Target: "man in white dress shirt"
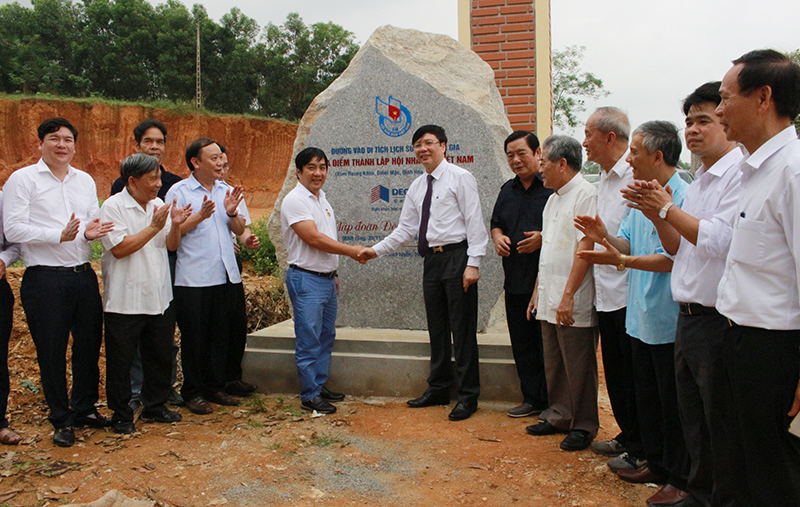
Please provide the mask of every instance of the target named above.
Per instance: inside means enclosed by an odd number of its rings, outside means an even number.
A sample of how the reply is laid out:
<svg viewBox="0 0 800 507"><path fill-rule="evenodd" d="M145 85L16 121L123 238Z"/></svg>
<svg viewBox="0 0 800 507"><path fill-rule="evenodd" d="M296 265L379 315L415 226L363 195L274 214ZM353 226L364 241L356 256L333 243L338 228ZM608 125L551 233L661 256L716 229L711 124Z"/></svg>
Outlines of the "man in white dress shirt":
<svg viewBox="0 0 800 507"><path fill-rule="evenodd" d="M715 308L730 321L723 340L723 366L725 377L721 449L714 449L714 461L724 467L720 481L715 486L720 493L718 505L800 505L800 438L787 431L800 406L800 214L800 142L792 122L800 111L800 67L784 55L772 50L758 50L742 55L725 75L720 88L722 101L717 109L729 140L741 142L748 153L741 164L741 195L738 203L729 253L719 287Z"/></svg>
<svg viewBox="0 0 800 507"><path fill-rule="evenodd" d="M327 177L328 161L326 154L318 148L308 147L297 154L295 161L298 185L284 197L280 210L282 231L289 267L286 274L287 289L293 305L296 344L295 359L300 387L301 408L328 414L336 412L336 407L329 402L344 400L344 394L332 391L325 386L329 373L332 350L334 344L339 285L337 270L339 263L338 255L347 255L357 260L361 246L349 245L337 241L337 226L333 210L322 189Z"/></svg>
<svg viewBox="0 0 800 507"><path fill-rule="evenodd" d="M703 161L687 193L682 207L672 206L672 195L656 183L638 182L626 190L626 196L638 207L656 215L661 211L668 226L658 233L665 251L675 256L671 279L672 298L680 304L675 345L675 373L681 423L691 464L688 480L688 491L692 496L685 500L686 507L697 505L711 506L714 473L713 469L712 448L718 439L716 431L719 425L722 379L722 343L727 321L715 309L717 289L725 264L740 192L740 173L738 165L743 155L734 142L727 140L719 117L715 111L721 100L719 93L720 82L709 82L698 88L683 101L686 127L684 133L687 148Z"/></svg>
<svg viewBox="0 0 800 507"><path fill-rule="evenodd" d="M573 220L577 215L596 214L596 189L580 175L581 163L581 144L576 140L566 136L550 136L542 144L541 172L545 186L554 190L545 207L543 214L542 247L537 285L528 307L528 318L536 318L541 321L545 368L550 406L540 417L541 423L527 427L528 434L540 436L562 433L567 434L559 446L564 451L579 451L589 446L596 434L599 427L597 402L598 378L596 355L597 337L597 319L594 307L594 282L590 264L576 257L576 252L591 248L593 242L573 227Z"/></svg>
<svg viewBox="0 0 800 507"><path fill-rule="evenodd" d="M167 249L177 250L181 237L181 225L191 213L191 204L182 208L166 205L157 196L162 184L158 157L136 153L123 161L120 172L127 185L121 191L106 200L101 209L101 218L114 223L114 230L101 239L105 250L102 259L104 287L105 332L108 406L113 411L112 426L115 432L125 434L135 432L133 408L129 405L132 394L130 375L132 363L137 350L141 352L144 383L140 394L144 408L142 418L164 423L180 422L181 415L165 407L172 386L171 379L174 324L169 309L172 298L172 288ZM168 231L164 226L169 216L171 225Z"/></svg>
<svg viewBox="0 0 800 507"><path fill-rule="evenodd" d="M625 326L628 284L628 271L617 271L616 266L594 265L595 301L607 390L614 416L621 431L612 440L592 442L591 449L602 456L615 457L607 463L612 470L637 468L644 462L636 410L631 343L632 338L627 334ZM633 181L633 170L627 162L630 125L627 115L617 107L600 107L588 119L585 126L583 146L588 160L600 166L600 179L597 189L597 213L605 224L612 235L616 236L621 223L630 211L620 191ZM595 249L603 249L602 245L595 245Z"/></svg>
<svg viewBox="0 0 800 507"><path fill-rule="evenodd" d="M21 244L26 268L20 292L30 331L36 347L44 394L50 410L49 419L55 429L53 440L56 445L68 447L75 443L74 426L105 427L109 422L94 408L98 398L99 368L99 351L102 340L102 305L96 276L89 263L90 253L89 242L101 238L113 229L113 224L99 221L99 208L95 183L92 177L70 165L75 153L77 130L64 118L49 118L38 127L39 147L42 157L36 164L22 168L12 173L4 187L3 216L6 240ZM70 395L67 384L65 352L71 332L73 338L72 355L73 382Z"/></svg>
<svg viewBox="0 0 800 507"><path fill-rule="evenodd" d="M387 255L395 251L403 244L419 236L418 252L424 257L423 292L431 347L431 373L427 380L429 387L421 397L407 401L411 408L450 404L450 387L453 383L451 364L451 334L455 355L458 386L458 402L448 417L454 421L468 419L477 409L477 400L480 393L477 323L479 266L486 250L488 235L482 216L476 178L471 173L445 160L447 138L443 127L425 124L412 135L414 153L427 172L413 181L406 195L398 226L390 235L370 249L366 249L364 258Z"/></svg>

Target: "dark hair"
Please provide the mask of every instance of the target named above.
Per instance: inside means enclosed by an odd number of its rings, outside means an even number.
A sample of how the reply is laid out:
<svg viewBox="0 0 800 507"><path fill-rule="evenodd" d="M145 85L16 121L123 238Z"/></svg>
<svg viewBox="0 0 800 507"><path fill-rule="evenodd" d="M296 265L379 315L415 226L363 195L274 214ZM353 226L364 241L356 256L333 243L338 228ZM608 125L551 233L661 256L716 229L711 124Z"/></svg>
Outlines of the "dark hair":
<svg viewBox="0 0 800 507"><path fill-rule="evenodd" d="M63 127L69 128L73 136L73 140L77 142L78 133L77 129L66 119L59 117L53 117L42 122L39 126L37 130L39 140L43 141L45 136L51 133L58 132Z"/></svg>
<svg viewBox="0 0 800 507"><path fill-rule="evenodd" d="M209 138L200 138L196 140L187 148L185 156L186 162L190 170L190 171L194 171L194 167L191 161L192 158L196 158L200 159L200 153L203 148L212 144L216 144L216 141Z"/></svg>
<svg viewBox="0 0 800 507"><path fill-rule="evenodd" d="M560 135L550 135L544 142L542 146L543 150L547 153L547 158L551 161L557 161L563 158L566 160L568 166L575 171L580 171L582 164L582 147L580 143L572 137Z"/></svg>
<svg viewBox="0 0 800 507"><path fill-rule="evenodd" d="M716 81L703 84L686 97L683 102L682 107L684 115L688 115L692 106L697 106L704 103L712 103L716 106L720 104L721 98L719 91L721 83L722 82Z"/></svg>
<svg viewBox="0 0 800 507"><path fill-rule="evenodd" d="M445 131L442 127L435 125L423 125L416 130L412 137L412 145L416 143L420 138L429 133L434 135L438 139L440 143L447 143L447 137Z"/></svg>
<svg viewBox="0 0 800 507"><path fill-rule="evenodd" d="M164 137L165 141L167 137L167 129L164 124L157 120L151 119L146 119L133 129L134 138L137 144L140 144L143 136L148 129L152 128L156 128L161 131Z"/></svg>
<svg viewBox="0 0 800 507"><path fill-rule="evenodd" d="M775 104L776 111L779 116L793 120L800 114L800 66L785 55L777 51L769 49L762 49L749 52L733 61L734 65L743 64L737 79L740 93L746 95L763 86L769 86L772 91L772 98Z"/></svg>
<svg viewBox="0 0 800 507"><path fill-rule="evenodd" d="M664 161L668 165L674 167L678 163L682 147L679 132L677 128L672 122L664 121L648 121L637 127L633 135L642 135L642 143L648 154L652 154L656 150L661 151Z"/></svg>
<svg viewBox="0 0 800 507"><path fill-rule="evenodd" d="M540 144L538 139L536 135L531 132L522 130L523 131L515 131L507 137L504 143L504 153L508 148L508 144L522 138L525 138L527 143L531 150L535 153L537 148L539 148Z"/></svg>
<svg viewBox="0 0 800 507"><path fill-rule="evenodd" d="M218 142L215 143L219 146L221 153L226 153L226 147L220 143Z"/></svg>
<svg viewBox="0 0 800 507"><path fill-rule="evenodd" d="M307 147L298 153L295 159L296 168L302 172L303 168L314 159L317 158L324 160L327 167L329 164L327 157L324 151L315 147Z"/></svg>
<svg viewBox="0 0 800 507"><path fill-rule="evenodd" d="M157 157L150 155L140 153L136 153L126 158L122 163L120 167L120 174L126 185L130 177L138 179L147 174L155 170L159 169L160 165Z"/></svg>

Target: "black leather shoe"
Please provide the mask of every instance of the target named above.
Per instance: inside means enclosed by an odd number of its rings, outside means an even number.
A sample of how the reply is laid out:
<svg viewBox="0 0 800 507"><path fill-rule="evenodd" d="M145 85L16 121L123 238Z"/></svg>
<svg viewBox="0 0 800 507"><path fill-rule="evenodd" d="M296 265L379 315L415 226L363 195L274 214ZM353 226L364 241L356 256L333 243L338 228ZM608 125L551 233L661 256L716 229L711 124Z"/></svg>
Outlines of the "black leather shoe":
<svg viewBox="0 0 800 507"><path fill-rule="evenodd" d="M145 408L142 412L141 416L143 420L147 420L162 423L172 423L181 421L182 417L178 412L169 410L164 405L158 406L160 407Z"/></svg>
<svg viewBox="0 0 800 507"><path fill-rule="evenodd" d="M67 427L55 429L53 436L53 443L58 446L63 447L70 447L75 444L75 439L74 428L70 426Z"/></svg>
<svg viewBox="0 0 800 507"><path fill-rule="evenodd" d="M446 393L441 393L426 391L421 397L407 401L408 406L415 408L421 408L430 406L445 405L449 405L450 401L449 395Z"/></svg>
<svg viewBox="0 0 800 507"><path fill-rule="evenodd" d="M327 414L331 414L336 412L336 407L323 399L320 395L319 395L314 398L310 400L302 402L301 409L309 411L316 411L319 413Z"/></svg>
<svg viewBox="0 0 800 507"><path fill-rule="evenodd" d="M191 412L195 414L204 415L213 413L213 409L209 403L202 397L198 396L198 397L193 398L185 403L185 407Z"/></svg>
<svg viewBox="0 0 800 507"><path fill-rule="evenodd" d="M245 382L242 380L236 380L226 384L225 389L226 393L233 396L246 397L256 391L257 387L256 385Z"/></svg>
<svg viewBox="0 0 800 507"><path fill-rule="evenodd" d="M552 425L549 422L545 421L538 424L529 426L526 429L527 433L536 436L541 436L557 434L565 434L569 432L558 428Z"/></svg>
<svg viewBox="0 0 800 507"><path fill-rule="evenodd" d="M450 413L448 417L450 421L457 421L464 420L468 418L477 411L477 402L475 401L466 402L462 401L459 401L454 408Z"/></svg>
<svg viewBox="0 0 800 507"><path fill-rule="evenodd" d="M321 389L320 395L324 400L329 401L341 401L345 399L345 394L337 392L330 391L324 384Z"/></svg>
<svg viewBox="0 0 800 507"><path fill-rule="evenodd" d="M131 421L123 421L112 421L111 425L114 432L118 434L131 434L136 431L135 424Z"/></svg>
<svg viewBox="0 0 800 507"><path fill-rule="evenodd" d="M560 448L565 451L578 451L586 449L591 443L593 439L588 432L581 430L573 430L561 441Z"/></svg>
<svg viewBox="0 0 800 507"><path fill-rule="evenodd" d="M240 403L238 399L225 393L220 391L208 393L205 397L205 399L210 402L220 405L231 406L236 406Z"/></svg>
<svg viewBox="0 0 800 507"><path fill-rule="evenodd" d="M87 415L81 416L76 416L74 426L79 428L88 426L94 428L104 428L110 426L110 420L103 416L96 411Z"/></svg>

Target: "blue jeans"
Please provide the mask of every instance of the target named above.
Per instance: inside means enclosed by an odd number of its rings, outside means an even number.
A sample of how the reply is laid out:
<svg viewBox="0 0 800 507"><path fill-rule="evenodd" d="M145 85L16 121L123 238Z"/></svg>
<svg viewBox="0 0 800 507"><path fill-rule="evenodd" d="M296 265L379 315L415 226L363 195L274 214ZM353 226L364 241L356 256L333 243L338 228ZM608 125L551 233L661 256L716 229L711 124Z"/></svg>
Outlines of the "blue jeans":
<svg viewBox="0 0 800 507"><path fill-rule="evenodd" d="M294 310L294 321L296 340L295 359L301 391L300 395L303 402L308 401L319 395L322 387L327 380L335 335L335 326L338 290L335 279L328 279L320 276L289 268L286 281L288 291Z"/></svg>

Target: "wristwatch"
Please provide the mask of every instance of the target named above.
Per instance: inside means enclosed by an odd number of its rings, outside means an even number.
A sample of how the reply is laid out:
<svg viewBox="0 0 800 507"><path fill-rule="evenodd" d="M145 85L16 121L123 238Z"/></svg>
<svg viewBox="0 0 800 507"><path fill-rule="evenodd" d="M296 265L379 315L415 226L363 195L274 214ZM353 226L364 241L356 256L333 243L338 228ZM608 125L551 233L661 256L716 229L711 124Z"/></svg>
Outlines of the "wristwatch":
<svg viewBox="0 0 800 507"><path fill-rule="evenodd" d="M669 202L661 208L658 213L659 217L664 220L666 220L667 214L669 210L673 205L675 203L671 202Z"/></svg>
<svg viewBox="0 0 800 507"><path fill-rule="evenodd" d="M620 261L616 268L617 268L618 271L623 271L626 267L627 256L625 254L621 254L620 257Z"/></svg>

